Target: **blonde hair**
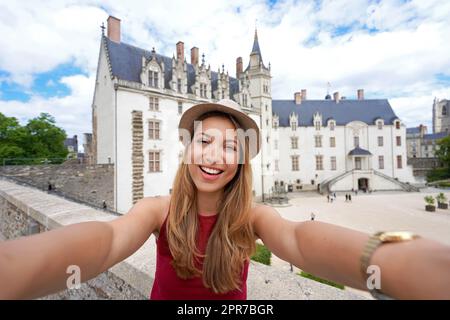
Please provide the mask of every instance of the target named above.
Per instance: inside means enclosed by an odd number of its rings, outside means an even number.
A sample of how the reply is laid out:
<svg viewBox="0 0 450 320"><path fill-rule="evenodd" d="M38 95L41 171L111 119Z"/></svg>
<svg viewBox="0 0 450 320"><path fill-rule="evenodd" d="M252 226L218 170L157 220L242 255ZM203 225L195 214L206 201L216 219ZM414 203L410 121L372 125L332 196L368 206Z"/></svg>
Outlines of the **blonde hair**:
<svg viewBox="0 0 450 320"><path fill-rule="evenodd" d="M196 239L199 226L196 187L191 177L186 163L181 163L174 180L166 229L168 243L173 259L172 264L178 276L183 279L187 279L197 276L202 276L204 286L211 289L216 293L225 293L232 290L237 289L241 286L241 277L245 261L255 252L255 237L250 219L250 211L252 203L252 171L249 159L249 145L247 137L243 145L239 144L241 156L244 152L244 162L239 162L236 174L224 188L223 196L218 205L219 210L217 220L209 238L204 257L199 251L196 245ZM197 120L202 120L208 117L217 115L230 118L236 128L240 127L236 120L229 115L222 113L213 112L204 115ZM202 271L198 269L195 264L200 257L204 258Z"/></svg>

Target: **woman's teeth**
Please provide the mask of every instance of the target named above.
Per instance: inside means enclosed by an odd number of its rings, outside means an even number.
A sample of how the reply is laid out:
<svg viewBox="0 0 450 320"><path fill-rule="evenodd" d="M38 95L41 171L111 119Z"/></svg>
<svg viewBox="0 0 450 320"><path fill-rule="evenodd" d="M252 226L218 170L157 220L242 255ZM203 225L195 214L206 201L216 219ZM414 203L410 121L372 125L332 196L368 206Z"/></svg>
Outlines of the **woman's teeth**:
<svg viewBox="0 0 450 320"><path fill-rule="evenodd" d="M223 171L210 168L200 166L200 169L206 173L210 174L215 175L222 173Z"/></svg>

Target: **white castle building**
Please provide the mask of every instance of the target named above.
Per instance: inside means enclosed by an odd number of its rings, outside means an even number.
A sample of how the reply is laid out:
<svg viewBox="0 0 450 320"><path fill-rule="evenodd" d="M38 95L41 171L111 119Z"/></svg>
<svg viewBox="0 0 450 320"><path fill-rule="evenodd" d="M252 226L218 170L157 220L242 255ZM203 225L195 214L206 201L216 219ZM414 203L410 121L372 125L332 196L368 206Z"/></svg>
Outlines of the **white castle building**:
<svg viewBox="0 0 450 320"><path fill-rule="evenodd" d="M102 35L92 110L93 130L92 145L95 163L114 163L115 168L114 189L115 209L124 214L139 199L145 196L169 194L182 155L183 147L178 134L177 126L182 113L195 104L229 98L239 103L244 111L259 124L262 136L262 148L260 154L252 160L254 188L254 193L257 198L270 195L275 184L284 184L295 190L318 189L323 192L359 189L370 191L383 190L414 189L409 183L415 183L411 168L406 165L406 129L386 99L369 100L364 98L364 91L358 90L358 100L340 99L339 93L335 93L333 99L329 95L323 100L309 100L305 89L295 94L293 99L273 100L271 96L271 67L264 64L256 33L247 69L243 69L242 57L236 59L236 78L229 76L223 69L213 72L203 59L199 62L199 48L191 48L190 63L186 61L183 42L176 43L176 54L171 58L121 42L120 29L120 20L114 17L108 17L107 37Z"/></svg>

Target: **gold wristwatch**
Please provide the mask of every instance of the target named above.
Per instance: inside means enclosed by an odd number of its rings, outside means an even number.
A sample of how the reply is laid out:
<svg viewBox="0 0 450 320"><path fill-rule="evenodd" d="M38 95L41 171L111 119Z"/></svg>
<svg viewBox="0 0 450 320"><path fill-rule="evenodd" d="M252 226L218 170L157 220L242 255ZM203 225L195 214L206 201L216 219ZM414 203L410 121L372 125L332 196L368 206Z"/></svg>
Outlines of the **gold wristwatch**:
<svg viewBox="0 0 450 320"><path fill-rule="evenodd" d="M365 280L369 277L367 272L370 265L370 260L375 250L381 245L385 243L390 243L397 242L408 241L420 238L420 236L408 231L396 231L392 232L378 232L372 235L369 239L365 246L362 254L360 260L360 269ZM378 289L370 289L369 292L377 299L384 300L388 300L392 299L392 298L384 294Z"/></svg>

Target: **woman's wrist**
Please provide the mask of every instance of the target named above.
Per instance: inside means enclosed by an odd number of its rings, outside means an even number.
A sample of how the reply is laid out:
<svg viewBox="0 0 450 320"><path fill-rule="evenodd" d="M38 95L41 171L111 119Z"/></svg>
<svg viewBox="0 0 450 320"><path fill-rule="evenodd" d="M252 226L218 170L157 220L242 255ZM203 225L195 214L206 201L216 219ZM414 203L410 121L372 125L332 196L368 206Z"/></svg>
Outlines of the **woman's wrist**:
<svg viewBox="0 0 450 320"><path fill-rule="evenodd" d="M450 271L450 247L441 244L431 240L422 238L413 241L392 243L388 243L381 246L375 251L372 257L370 265L376 266L379 271L380 282L380 286L379 290L385 294L394 298L401 299L448 299L450 294Z"/></svg>

